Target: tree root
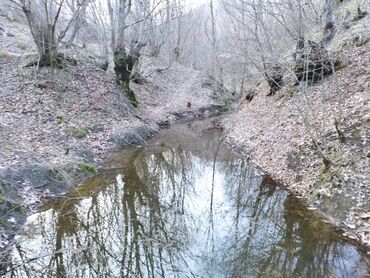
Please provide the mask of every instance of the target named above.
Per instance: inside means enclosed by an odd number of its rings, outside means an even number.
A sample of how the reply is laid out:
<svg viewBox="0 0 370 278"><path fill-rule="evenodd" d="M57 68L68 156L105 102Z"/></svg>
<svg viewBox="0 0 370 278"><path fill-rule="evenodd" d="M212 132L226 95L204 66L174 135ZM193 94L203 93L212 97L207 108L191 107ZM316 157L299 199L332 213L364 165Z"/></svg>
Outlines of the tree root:
<svg viewBox="0 0 370 278"><path fill-rule="evenodd" d="M61 53L60 53L56 55L55 59L51 59L51 57L47 55L39 57L40 58L31 61L24 66L27 67L32 67L36 66L41 67L52 67L61 69L66 67L68 63L69 64L75 66L77 65L77 62L73 57L65 55Z"/></svg>

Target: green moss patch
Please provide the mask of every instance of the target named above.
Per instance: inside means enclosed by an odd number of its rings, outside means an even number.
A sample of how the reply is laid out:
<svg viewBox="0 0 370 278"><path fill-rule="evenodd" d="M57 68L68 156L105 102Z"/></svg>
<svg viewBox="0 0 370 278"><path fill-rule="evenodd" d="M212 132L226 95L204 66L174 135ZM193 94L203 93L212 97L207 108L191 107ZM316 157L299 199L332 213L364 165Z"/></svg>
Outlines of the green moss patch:
<svg viewBox="0 0 370 278"><path fill-rule="evenodd" d="M92 164L87 162L79 162L78 165L79 170L83 173L90 173L94 174L94 175L98 173L98 171L96 167Z"/></svg>
<svg viewBox="0 0 370 278"><path fill-rule="evenodd" d="M73 127L69 127L65 132L65 133L67 136L79 139L85 138L86 137L88 133L85 129L81 129Z"/></svg>
<svg viewBox="0 0 370 278"><path fill-rule="evenodd" d="M224 112L228 112L230 110L232 102L230 99L225 99L221 107L221 111Z"/></svg>
<svg viewBox="0 0 370 278"><path fill-rule="evenodd" d="M70 163L66 165L59 167L54 167L50 168L50 172L51 172L54 179L58 181L63 181L65 177L69 176L67 175L73 176L78 173L87 174L85 173L90 173L96 175L98 172L97 168L91 163L83 161L80 161L76 163Z"/></svg>

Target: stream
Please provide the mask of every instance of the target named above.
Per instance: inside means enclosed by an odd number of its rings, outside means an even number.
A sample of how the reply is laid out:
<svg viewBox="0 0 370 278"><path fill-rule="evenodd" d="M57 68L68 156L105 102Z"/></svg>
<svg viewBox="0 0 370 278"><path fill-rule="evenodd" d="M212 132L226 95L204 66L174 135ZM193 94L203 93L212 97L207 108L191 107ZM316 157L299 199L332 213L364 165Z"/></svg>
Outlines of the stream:
<svg viewBox="0 0 370 278"><path fill-rule="evenodd" d="M328 224L324 223L315 213L304 208L299 201L277 186L275 182L258 170L246 160L230 151L222 142L222 131L211 128L209 121L203 121L179 125L163 131L144 145L127 148L114 154L107 165L99 174L66 195L42 207L39 211L28 217L26 225L16 237L16 243L11 251L5 277L203 277L207 278L230 277L308 277L365 277L369 272L370 266L365 254L359 249L343 238Z"/></svg>

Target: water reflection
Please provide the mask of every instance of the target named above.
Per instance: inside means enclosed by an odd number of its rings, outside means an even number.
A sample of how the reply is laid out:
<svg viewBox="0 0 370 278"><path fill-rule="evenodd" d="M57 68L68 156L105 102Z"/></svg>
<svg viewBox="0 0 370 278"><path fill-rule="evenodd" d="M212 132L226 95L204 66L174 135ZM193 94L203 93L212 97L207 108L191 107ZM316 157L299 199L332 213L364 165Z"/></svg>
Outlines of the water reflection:
<svg viewBox="0 0 370 278"><path fill-rule="evenodd" d="M273 181L260 175L250 164L234 155L220 144L220 132L182 126L172 131L166 131L157 139L150 142L150 147L125 150L112 159L112 167L69 194L68 198L56 202L30 217L22 234L18 238L7 271L7 277L317 277L363 277L370 266L355 248L338 237L329 226L319 221L312 213L302 210L295 200L274 186Z"/></svg>

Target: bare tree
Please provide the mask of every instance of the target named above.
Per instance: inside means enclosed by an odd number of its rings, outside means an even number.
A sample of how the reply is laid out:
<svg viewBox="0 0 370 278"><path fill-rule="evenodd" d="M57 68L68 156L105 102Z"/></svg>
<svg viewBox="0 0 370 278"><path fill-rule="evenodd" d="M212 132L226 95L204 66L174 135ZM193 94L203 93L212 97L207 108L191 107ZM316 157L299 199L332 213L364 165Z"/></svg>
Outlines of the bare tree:
<svg viewBox="0 0 370 278"><path fill-rule="evenodd" d="M245 35L244 39L253 42L255 49L254 58L250 59L250 63L254 65L263 75L266 80L269 84L271 89L271 93L273 93L280 87L280 83L282 78L281 74L281 70L277 63L278 56L274 56L276 46L273 46L270 26L267 25L267 16L265 12L266 4L263 0L249 0L245 1L235 0L231 2L223 1L224 10L228 13L232 21L234 21L238 29L244 29L249 32ZM246 46L251 48L251 45Z"/></svg>
<svg viewBox="0 0 370 278"><path fill-rule="evenodd" d="M145 36L145 25L142 23L150 19L150 17L154 15L162 0L155 1L147 0L143 1L133 0L107 0L111 29L111 45L113 53L114 63L114 69L116 74L117 80L128 97L131 103L136 107L138 103L134 93L130 87L130 82L134 69L138 62L141 55L141 50L147 43ZM133 29L135 30L129 34L129 28Z"/></svg>
<svg viewBox="0 0 370 278"><path fill-rule="evenodd" d="M90 7L88 15L89 20L93 26L94 30L97 32L99 39L98 46L99 44L103 58L102 69L107 70L109 66L110 56L110 36L109 29L110 25L109 20L106 15L102 12L104 6L104 3L96 1Z"/></svg>
<svg viewBox="0 0 370 278"><path fill-rule="evenodd" d="M67 0L67 5L70 10L72 14L76 14L75 20L74 20L71 34L67 42L66 43L66 48L71 47L77 36L82 26L86 24L86 17L87 5L83 5L81 9L80 7L83 0ZM78 9L80 9L81 10L77 13Z"/></svg>
<svg viewBox="0 0 370 278"><path fill-rule="evenodd" d="M324 23L324 33L323 40L322 40L324 44L328 44L333 38L335 33L335 27L333 17L333 0L324 0L324 9L323 13Z"/></svg>
<svg viewBox="0 0 370 278"><path fill-rule="evenodd" d="M219 43L217 35L217 24L215 10L214 0L210 0L209 4L210 16L210 30L207 29L209 28L206 24L206 32L211 43L212 47L212 53L213 67L212 65L213 76L216 77L223 83L223 68L219 58L219 46L218 48Z"/></svg>
<svg viewBox="0 0 370 278"><path fill-rule="evenodd" d="M63 61L63 56L58 51L58 47L60 43L65 37L68 31L72 26L74 21L85 8L92 0L82 0L72 14L64 26L60 26L60 21L63 9L64 9L66 2L65 0L55 1L57 0L39 0L35 1L25 0L9 0L18 6L24 12L33 38L38 50L39 57L38 61L31 64L33 65L57 67L62 67Z"/></svg>

